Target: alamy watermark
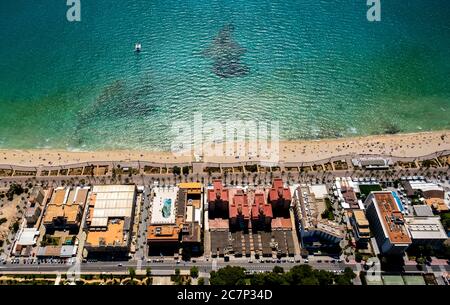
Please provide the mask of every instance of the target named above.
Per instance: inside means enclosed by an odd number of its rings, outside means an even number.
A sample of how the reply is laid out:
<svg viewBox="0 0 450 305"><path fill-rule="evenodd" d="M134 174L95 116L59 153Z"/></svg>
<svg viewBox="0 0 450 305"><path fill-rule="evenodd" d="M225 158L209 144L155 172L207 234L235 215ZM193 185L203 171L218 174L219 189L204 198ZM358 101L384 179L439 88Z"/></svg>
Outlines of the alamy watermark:
<svg viewBox="0 0 450 305"><path fill-rule="evenodd" d="M81 0L67 0L66 3L69 7L66 14L66 17L69 22L75 22L73 21L81 22ZM368 21L370 22L381 21L381 0L367 0L366 4L369 8L366 15Z"/></svg>
<svg viewBox="0 0 450 305"><path fill-rule="evenodd" d="M81 269L81 263L80 258L77 257L74 263L67 271L66 275L67 283L70 285L76 285L77 281L81 280L80 279Z"/></svg>
<svg viewBox="0 0 450 305"><path fill-rule="evenodd" d="M377 21L377 22L381 21L381 0L367 0L367 6L369 6L369 8L367 12L367 19L369 22L373 22Z"/></svg>
<svg viewBox="0 0 450 305"><path fill-rule="evenodd" d="M223 123L218 121L204 121L201 113L193 115L193 120L177 121L172 122L171 131L173 140L171 143L171 151L176 156L220 157L229 157L242 160L247 160L256 159L263 162L272 163L278 163L280 154L279 147L279 122L275 121L266 122L247 120L235 120L227 121Z"/></svg>
<svg viewBox="0 0 450 305"><path fill-rule="evenodd" d="M69 9L67 10L66 17L69 22L73 22L75 21L80 22L81 20L81 4L80 0L67 0L66 4L69 6Z"/></svg>

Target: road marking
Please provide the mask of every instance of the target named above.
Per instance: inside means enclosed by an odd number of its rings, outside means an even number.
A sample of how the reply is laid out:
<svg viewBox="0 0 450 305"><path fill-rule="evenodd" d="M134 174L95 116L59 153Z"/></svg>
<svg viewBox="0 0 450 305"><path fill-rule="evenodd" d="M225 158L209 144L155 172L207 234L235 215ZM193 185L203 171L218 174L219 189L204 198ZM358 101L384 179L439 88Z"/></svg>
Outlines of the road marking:
<svg viewBox="0 0 450 305"><path fill-rule="evenodd" d="M55 281L55 285L59 285L60 284L61 276L61 275L58 271L57 276Z"/></svg>

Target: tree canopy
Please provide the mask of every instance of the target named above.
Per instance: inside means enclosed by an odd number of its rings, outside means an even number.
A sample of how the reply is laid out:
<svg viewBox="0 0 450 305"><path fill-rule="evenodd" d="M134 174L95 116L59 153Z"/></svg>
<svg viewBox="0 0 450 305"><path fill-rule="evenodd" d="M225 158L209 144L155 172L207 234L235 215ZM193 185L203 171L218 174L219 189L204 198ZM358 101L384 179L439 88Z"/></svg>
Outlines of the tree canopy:
<svg viewBox="0 0 450 305"><path fill-rule="evenodd" d="M351 268L345 268L343 273L337 274L324 270L318 270L314 269L309 265L297 265L287 272L284 272L282 267L276 266L272 272L258 273L248 276L251 285L320 285L352 285L352 281L356 276L356 275ZM228 267L223 268L211 273L211 285L244 285L246 276L244 268L227 266Z"/></svg>
<svg viewBox="0 0 450 305"><path fill-rule="evenodd" d="M191 266L190 273L191 277L196 278L197 278L199 274L199 270L197 266L193 266L192 268Z"/></svg>
<svg viewBox="0 0 450 305"><path fill-rule="evenodd" d="M211 271L210 285L241 285L245 284L245 269L241 267L233 266L227 266L216 271Z"/></svg>
<svg viewBox="0 0 450 305"><path fill-rule="evenodd" d="M15 184L11 184L9 189L6 194L6 196L10 202L11 200L12 202L14 194L15 195L21 195L24 191L21 185Z"/></svg>

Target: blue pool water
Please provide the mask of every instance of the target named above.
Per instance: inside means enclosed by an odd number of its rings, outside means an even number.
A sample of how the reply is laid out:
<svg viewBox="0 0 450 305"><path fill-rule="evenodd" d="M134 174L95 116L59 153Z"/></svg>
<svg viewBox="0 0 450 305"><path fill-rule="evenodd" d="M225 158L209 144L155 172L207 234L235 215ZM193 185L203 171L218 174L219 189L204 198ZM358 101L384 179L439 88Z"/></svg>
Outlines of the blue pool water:
<svg viewBox="0 0 450 305"><path fill-rule="evenodd" d="M399 197L398 198L398 194L394 191L392 191L392 194L400 211L403 212L404 210L403 204L402 203Z"/></svg>
<svg viewBox="0 0 450 305"><path fill-rule="evenodd" d="M164 218L169 218L171 215L172 200L170 198L166 198L163 203L162 214Z"/></svg>

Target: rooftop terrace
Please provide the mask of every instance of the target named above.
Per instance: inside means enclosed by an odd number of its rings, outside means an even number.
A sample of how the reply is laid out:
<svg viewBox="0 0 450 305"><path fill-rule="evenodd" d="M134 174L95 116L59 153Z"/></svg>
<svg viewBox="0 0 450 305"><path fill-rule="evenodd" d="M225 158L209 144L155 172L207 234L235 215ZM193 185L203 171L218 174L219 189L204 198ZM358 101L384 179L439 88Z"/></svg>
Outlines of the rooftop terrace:
<svg viewBox="0 0 450 305"><path fill-rule="evenodd" d="M391 192L374 192L375 204L377 208L377 212L386 234L392 243L411 243L411 239L408 234L405 225L404 217L400 211Z"/></svg>
<svg viewBox="0 0 450 305"><path fill-rule="evenodd" d="M413 239L440 239L445 240L448 238L446 232L441 223L439 217L432 216L432 217L405 217L406 224L410 234Z"/></svg>
<svg viewBox="0 0 450 305"><path fill-rule="evenodd" d="M58 219L63 218L66 223L71 224L77 223L78 221L86 201L89 190L89 188L84 188L78 187L75 189L57 188L52 195L50 203L47 206L44 218L44 223L48 225Z"/></svg>
<svg viewBox="0 0 450 305"><path fill-rule="evenodd" d="M176 218L175 208L177 197L178 191L178 187L170 188L164 188L160 187L154 189L155 196L152 203L151 223L152 225L171 224L175 224Z"/></svg>
<svg viewBox="0 0 450 305"><path fill-rule="evenodd" d="M105 246L123 246L127 240L125 240L124 227L125 221L121 219L115 219L108 222L106 230L98 231L89 231L86 238L86 244L94 247Z"/></svg>
<svg viewBox="0 0 450 305"><path fill-rule="evenodd" d="M177 226L173 225L165 225L163 226L149 226L148 230L147 239L151 242L166 242L170 241L174 242L178 242L179 234L180 230Z"/></svg>

